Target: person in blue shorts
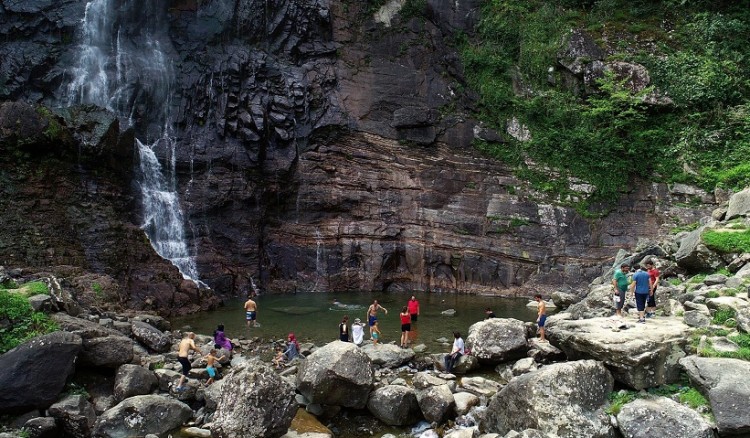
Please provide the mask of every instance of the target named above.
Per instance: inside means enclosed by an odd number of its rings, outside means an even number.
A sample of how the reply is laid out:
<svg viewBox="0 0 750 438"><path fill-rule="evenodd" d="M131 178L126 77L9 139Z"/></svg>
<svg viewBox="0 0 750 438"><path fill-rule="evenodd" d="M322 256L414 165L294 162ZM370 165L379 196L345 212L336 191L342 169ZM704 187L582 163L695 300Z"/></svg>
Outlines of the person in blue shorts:
<svg viewBox="0 0 750 438"><path fill-rule="evenodd" d="M250 327L251 321L256 328L257 326L257 303L253 300L251 295L251 297L249 297L244 306L246 312L246 316L247 326Z"/></svg>
<svg viewBox="0 0 750 438"><path fill-rule="evenodd" d="M373 304L371 304L368 308L367 312L368 324L370 328L370 333L372 338L373 329L372 328L377 321L377 314L378 310L383 310L386 315L388 314L388 310L380 305L377 300L373 300Z"/></svg>
<svg viewBox="0 0 750 438"><path fill-rule="evenodd" d="M639 314L639 318L638 323L645 323L645 312L646 304L651 293L651 279L648 273L643 267L639 267L637 271L633 276L633 282L631 287L634 289L637 309Z"/></svg>
<svg viewBox="0 0 750 438"><path fill-rule="evenodd" d="M542 298L541 294L537 294L533 297L538 304L538 317L536 321L538 326L538 331L540 335L540 342L547 342L545 338L545 325L547 316L546 313L546 304Z"/></svg>

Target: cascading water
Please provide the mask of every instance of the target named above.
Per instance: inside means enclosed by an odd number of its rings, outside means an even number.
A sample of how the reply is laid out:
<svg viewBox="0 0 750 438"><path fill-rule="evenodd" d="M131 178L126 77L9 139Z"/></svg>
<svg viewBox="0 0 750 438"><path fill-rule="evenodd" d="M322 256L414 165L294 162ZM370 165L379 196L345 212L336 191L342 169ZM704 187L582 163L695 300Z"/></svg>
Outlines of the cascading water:
<svg viewBox="0 0 750 438"><path fill-rule="evenodd" d="M170 136L170 101L174 74L167 48L171 47L163 20L166 9L164 0L95 0L88 2L81 29L82 40L77 50L77 65L70 70L72 77L66 89L67 104L95 104L115 112L123 124L135 127L138 134L156 140L136 140L140 159L140 182L144 218L142 226L156 252L176 265L184 277L199 283L196 265L185 239L184 220L176 188L175 167L175 143ZM157 149L166 151L168 168L164 169L153 151Z"/></svg>

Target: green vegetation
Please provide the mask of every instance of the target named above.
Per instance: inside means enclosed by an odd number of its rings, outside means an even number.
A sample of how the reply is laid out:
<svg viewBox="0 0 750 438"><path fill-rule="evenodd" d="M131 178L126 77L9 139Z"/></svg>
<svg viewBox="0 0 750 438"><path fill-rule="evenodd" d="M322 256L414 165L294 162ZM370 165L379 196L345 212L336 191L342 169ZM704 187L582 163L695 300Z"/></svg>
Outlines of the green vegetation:
<svg viewBox="0 0 750 438"><path fill-rule="evenodd" d="M715 324L722 325L730 319L734 319L736 316L736 311L732 308L726 307L728 308L721 308L715 311L712 321Z"/></svg>
<svg viewBox="0 0 750 438"><path fill-rule="evenodd" d="M516 167L517 174L537 189L592 214L612 201L626 188L631 177L638 175L661 181L696 183L710 190L717 185L736 189L750 184L750 104L750 62L745 45L750 36L750 9L737 2L616 0L486 0L475 38L461 36L458 40L469 86L479 94L480 119L501 131L514 116L531 131L531 141L498 145L478 143L477 148ZM571 86L558 69L550 71L557 63L556 56L572 28L586 29L610 54L606 60L638 63L648 68L653 85L636 94L610 73L598 79L597 90ZM594 185L596 189L587 200L570 188L570 178ZM644 98L655 95L669 96L674 104L662 107L645 104Z"/></svg>
<svg viewBox="0 0 750 438"><path fill-rule="evenodd" d="M702 235L702 239L707 247L716 251L723 253L735 253L750 252L750 230L736 231L728 231L706 230Z"/></svg>
<svg viewBox="0 0 750 438"><path fill-rule="evenodd" d="M696 388L690 388L685 391L680 393L679 399L682 404L685 404L694 409L697 409L709 405L708 401Z"/></svg>
<svg viewBox="0 0 750 438"><path fill-rule="evenodd" d="M694 409L709 406L708 401L700 393L697 389L690 387L687 378L683 374L680 384L666 384L658 387L650 388L645 392L640 392L624 390L617 391L610 393L609 397L610 405L605 412L611 415L617 415L621 410L624 405L638 398L653 396L661 396L671 398L676 395L680 402Z"/></svg>
<svg viewBox="0 0 750 438"><path fill-rule="evenodd" d="M57 326L48 316L41 312L34 312L27 299L22 295L11 292L5 289L0 289L0 354L4 353L31 338L57 330Z"/></svg>
<svg viewBox="0 0 750 438"><path fill-rule="evenodd" d="M682 284L682 282L679 278L675 277L674 278L670 278L668 281L668 283L674 286L678 286L678 285Z"/></svg>
<svg viewBox="0 0 750 438"><path fill-rule="evenodd" d="M697 274L689 279L688 282L688 283L692 284L696 284L701 283L704 281L707 276L707 274Z"/></svg>
<svg viewBox="0 0 750 438"><path fill-rule="evenodd" d="M717 298L720 296L719 292L715 291L710 291L705 294L706 299L707 298Z"/></svg>
<svg viewBox="0 0 750 438"><path fill-rule="evenodd" d="M700 222L693 222L695 223L687 224L683 225L672 228L671 231L672 234L677 234L684 231L690 232L695 230L700 226Z"/></svg>
<svg viewBox="0 0 750 438"><path fill-rule="evenodd" d="M29 295L50 294L46 284L41 281L33 281L35 282L30 282L23 285L23 287Z"/></svg>
<svg viewBox="0 0 750 438"><path fill-rule="evenodd" d="M67 384L64 392L68 395L81 395L87 398L91 397L88 392L84 386L77 383L71 382Z"/></svg>

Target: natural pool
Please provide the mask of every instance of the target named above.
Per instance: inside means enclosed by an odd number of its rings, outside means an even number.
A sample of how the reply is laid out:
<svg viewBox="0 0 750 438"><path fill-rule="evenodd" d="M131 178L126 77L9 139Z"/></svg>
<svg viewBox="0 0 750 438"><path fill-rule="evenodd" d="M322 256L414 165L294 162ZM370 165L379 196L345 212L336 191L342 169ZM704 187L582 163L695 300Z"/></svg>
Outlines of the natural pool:
<svg viewBox="0 0 750 438"><path fill-rule="evenodd" d="M301 342L312 342L319 345L338 339L338 325L344 315L349 315L350 322L359 317L366 324L366 310L375 298L390 312L385 316L381 311L378 318L383 343L400 342L400 324L399 313L412 294L380 293L311 293L291 295L279 295L265 294L257 297L259 327L246 327L243 305L246 300L241 298L227 300L224 306L216 310L173 319L172 324L176 329L188 326L197 333L211 334L218 324L224 324L227 335L231 338L242 337L259 337L267 339L284 339L289 332L294 332ZM485 318L485 308L490 307L498 317L508 317L526 321L535 321L537 308L527 308L528 299L467 295L425 293L415 293L421 308L419 320L412 325L411 345L426 344L429 352L442 352L448 347L436 341L439 337L452 340L452 332L456 330L466 337L470 325ZM440 313L449 309L456 309L455 316L445 316ZM335 298L345 307L332 305Z"/></svg>

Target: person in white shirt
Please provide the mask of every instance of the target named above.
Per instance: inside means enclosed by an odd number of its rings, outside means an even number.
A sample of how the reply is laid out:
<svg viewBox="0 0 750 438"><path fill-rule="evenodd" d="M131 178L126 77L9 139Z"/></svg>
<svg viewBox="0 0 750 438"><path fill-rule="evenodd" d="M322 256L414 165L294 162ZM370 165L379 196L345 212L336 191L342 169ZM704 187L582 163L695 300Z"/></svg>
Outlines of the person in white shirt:
<svg viewBox="0 0 750 438"><path fill-rule="evenodd" d="M353 343L358 346L362 344L364 336L364 328L363 330L364 325L359 318L355 318L354 322L351 327L352 339Z"/></svg>
<svg viewBox="0 0 750 438"><path fill-rule="evenodd" d="M445 368L448 373L452 372L453 367L457 363L461 356L465 354L464 342L462 338L460 333L456 331L453 333L454 337L453 347L452 348L451 353L445 356Z"/></svg>

